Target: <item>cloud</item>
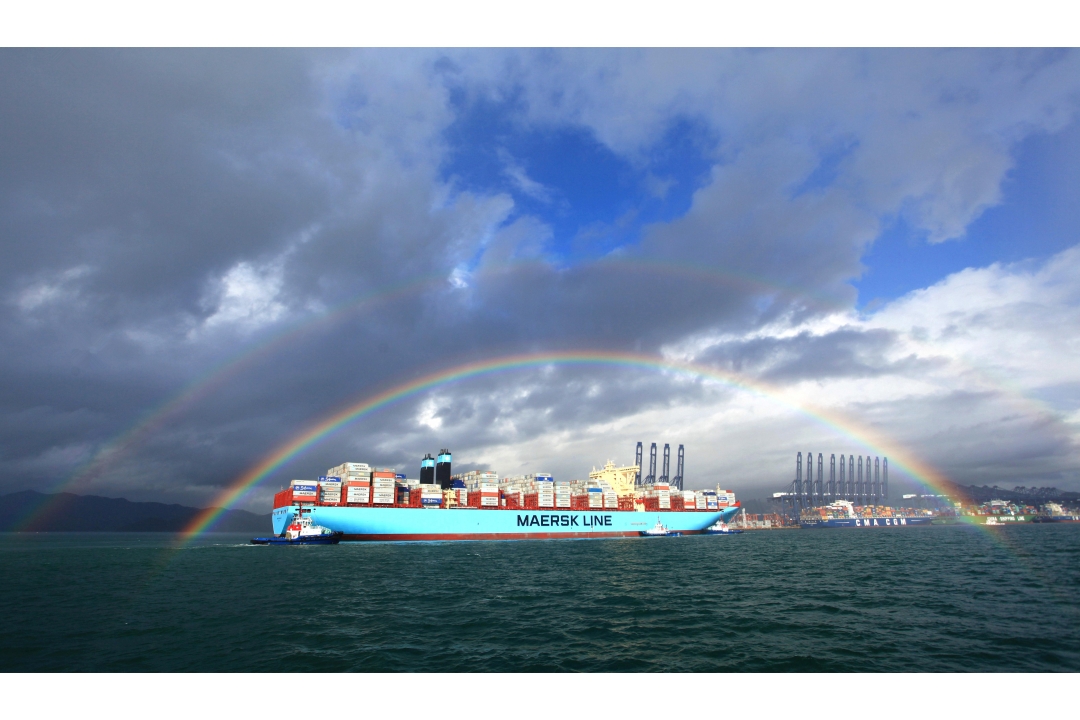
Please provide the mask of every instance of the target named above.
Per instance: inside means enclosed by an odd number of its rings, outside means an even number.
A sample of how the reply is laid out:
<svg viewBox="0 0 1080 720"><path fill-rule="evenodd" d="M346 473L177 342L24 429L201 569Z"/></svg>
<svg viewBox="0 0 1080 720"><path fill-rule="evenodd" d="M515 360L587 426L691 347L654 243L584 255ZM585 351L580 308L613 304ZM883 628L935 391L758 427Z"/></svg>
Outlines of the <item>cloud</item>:
<svg viewBox="0 0 1080 720"><path fill-rule="evenodd" d="M165 406L161 420L80 489L200 504L282 441L337 408L442 368L501 355L559 349L630 350L695 360L773 383L797 400L828 406L925 454L960 481L1017 476L1076 485L1076 425L1077 249L1038 263L971 268L861 316L851 287L882 227L903 217L933 243L958 238L985 209L999 202L1017 141L1074 123L1077 101L1077 53L992 51L372 51L350 52L6 50L0 70L0 237L3 243L0 373L0 490L55 486L120 435ZM859 449L783 403L707 381L617 368L560 366L477 377L401 401L341 431L281 471L302 478L348 457L411 469L424 453L451 444L461 462L511 472L530 467L575 477L611 456L626 462L636 440L684 442L693 485L727 483L755 493L784 483L795 448ZM693 150L705 171L678 212L650 214L632 206L566 231L566 208L579 199L536 170L538 159L507 140L540 128L589 136L615 154L646 202L681 192L669 167L671 128L689 122L702 129ZM444 178L455 117L485 96L505 111L485 141L496 164L489 187ZM622 223L618 245L596 230ZM192 392L206 376L220 379L211 392ZM581 243L572 261L552 250Z"/></svg>
<svg viewBox="0 0 1080 720"><path fill-rule="evenodd" d="M84 265L67 269L53 274L47 279L40 280L19 291L15 299L15 304L25 312L32 312L42 307L61 302L71 302L78 295L75 286L76 281L90 273L92 268Z"/></svg>
<svg viewBox="0 0 1080 720"><path fill-rule="evenodd" d="M282 316L286 309L277 299L282 283L282 270L280 266L257 269L247 262L241 262L228 270L216 283L207 304L213 307L213 312L205 320L204 327L209 329L225 324L237 324L248 330L256 329L272 323Z"/></svg>
<svg viewBox="0 0 1080 720"><path fill-rule="evenodd" d="M544 203L552 202L552 190L529 177L524 167L518 162L503 148L499 148L498 156L503 165L503 172L511 181L516 189L525 195Z"/></svg>

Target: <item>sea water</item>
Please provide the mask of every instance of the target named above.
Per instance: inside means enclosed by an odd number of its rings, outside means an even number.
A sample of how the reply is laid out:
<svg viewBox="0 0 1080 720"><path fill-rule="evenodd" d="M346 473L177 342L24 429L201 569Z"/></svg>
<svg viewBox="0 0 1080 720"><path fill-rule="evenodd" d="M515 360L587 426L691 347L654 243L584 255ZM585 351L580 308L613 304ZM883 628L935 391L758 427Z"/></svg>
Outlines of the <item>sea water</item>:
<svg viewBox="0 0 1080 720"><path fill-rule="evenodd" d="M415 543L362 543L305 547L252 546L240 535L206 535L184 546L165 534L0 534L0 670L7 671L882 671L1079 671L1080 655L1080 524L996 528L962 526L746 532L740 535L644 539Z"/></svg>

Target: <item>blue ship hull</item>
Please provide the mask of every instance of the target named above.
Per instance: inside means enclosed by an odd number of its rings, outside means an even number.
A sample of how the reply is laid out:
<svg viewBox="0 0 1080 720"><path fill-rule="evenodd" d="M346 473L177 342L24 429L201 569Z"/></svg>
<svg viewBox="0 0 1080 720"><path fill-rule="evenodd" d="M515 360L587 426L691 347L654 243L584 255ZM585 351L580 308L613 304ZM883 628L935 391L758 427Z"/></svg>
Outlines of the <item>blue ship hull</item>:
<svg viewBox="0 0 1080 720"><path fill-rule="evenodd" d="M720 520L729 521L740 510L737 506L716 511L650 512L605 510L576 511L559 509L521 510L462 508L451 509L315 506L309 509L313 523L343 533L342 539L348 541L384 541L483 540L563 538L637 537L660 519L670 530L686 534L699 533ZM274 533L280 535L298 513L295 505L276 508L272 514Z"/></svg>
<svg viewBox="0 0 1080 720"><path fill-rule="evenodd" d="M931 525L933 518L929 517L898 517L894 518L838 518L804 521L799 524L805 529L848 527L888 527L922 525Z"/></svg>

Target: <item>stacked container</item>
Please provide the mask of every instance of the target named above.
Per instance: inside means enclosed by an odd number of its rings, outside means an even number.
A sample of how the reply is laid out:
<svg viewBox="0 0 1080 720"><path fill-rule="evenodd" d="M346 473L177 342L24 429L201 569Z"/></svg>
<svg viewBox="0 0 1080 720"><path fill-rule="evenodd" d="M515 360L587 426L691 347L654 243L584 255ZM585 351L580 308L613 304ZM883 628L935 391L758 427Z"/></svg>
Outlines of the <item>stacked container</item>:
<svg viewBox="0 0 1080 720"><path fill-rule="evenodd" d="M732 491L721 489L718 484L716 491L717 502L719 507L728 507L736 505L735 493Z"/></svg>
<svg viewBox="0 0 1080 720"><path fill-rule="evenodd" d="M421 502L420 485L419 480L414 480L406 479L402 474L395 474L396 500L397 505L405 507L421 507Z"/></svg>
<svg viewBox="0 0 1080 720"><path fill-rule="evenodd" d="M500 495L497 482L480 482L477 488L479 492L480 502L480 507L498 507Z"/></svg>
<svg viewBox="0 0 1080 720"><path fill-rule="evenodd" d="M394 504L395 498L395 488L396 480L395 473L391 470L381 470L372 472L372 502L376 505L390 505Z"/></svg>
<svg viewBox="0 0 1080 720"><path fill-rule="evenodd" d="M318 498L318 482L314 480L297 480L293 479L290 484L290 488L292 492L293 502L300 501L315 503Z"/></svg>
<svg viewBox="0 0 1080 720"><path fill-rule="evenodd" d="M535 485L536 490L537 508L551 508L555 507L555 494L554 481L550 475L538 475L532 478Z"/></svg>
<svg viewBox="0 0 1080 720"><path fill-rule="evenodd" d="M588 503L588 509L601 509L604 507L605 497L604 489L598 486L596 487L587 487Z"/></svg>
<svg viewBox="0 0 1080 720"><path fill-rule="evenodd" d="M346 504L353 505L369 505L371 502L371 482L370 477L367 479L350 480L345 482L343 490Z"/></svg>
<svg viewBox="0 0 1080 720"><path fill-rule="evenodd" d="M429 508L439 508L443 506L443 491L437 485L431 484L422 484L420 487L420 503L422 507Z"/></svg>
<svg viewBox="0 0 1080 720"><path fill-rule="evenodd" d="M558 481L554 483L554 499L556 508L564 508L569 509L571 505L572 489L569 481Z"/></svg>
<svg viewBox="0 0 1080 720"><path fill-rule="evenodd" d="M324 476L319 478L319 500L321 504L336 505L340 505L341 501L341 491L342 485L340 477L332 476Z"/></svg>
<svg viewBox="0 0 1080 720"><path fill-rule="evenodd" d="M667 484L658 484L654 485L654 486L658 502L658 508L664 510L671 510L670 493L670 486Z"/></svg>
<svg viewBox="0 0 1080 720"><path fill-rule="evenodd" d="M342 482L346 483L352 480L370 479L371 475L371 468L367 463L345 462L327 470L326 476L332 476L341 478Z"/></svg>

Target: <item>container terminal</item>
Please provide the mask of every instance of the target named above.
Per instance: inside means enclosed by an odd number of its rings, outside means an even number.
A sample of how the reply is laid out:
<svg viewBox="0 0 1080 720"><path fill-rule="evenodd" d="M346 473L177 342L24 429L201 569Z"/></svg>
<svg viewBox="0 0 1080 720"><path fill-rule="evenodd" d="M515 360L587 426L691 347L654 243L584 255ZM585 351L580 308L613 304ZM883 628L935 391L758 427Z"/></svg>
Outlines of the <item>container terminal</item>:
<svg viewBox="0 0 1080 720"><path fill-rule="evenodd" d="M275 536L282 536L299 522L328 530L344 541L404 541L622 537L637 537L659 524L671 534L696 534L723 528L741 509L734 493L717 486L715 490L684 490L683 485L685 454L682 444L678 446L675 474L670 476L670 446L665 443L659 475L656 444L652 442L647 473L641 441L637 443L634 466L618 466L610 460L601 468L594 468L585 480L559 480L544 472L502 477L490 470L453 474L451 450L443 449L434 457L428 452L420 461L419 479L410 479L393 468L378 468L362 462L345 462L331 468L316 480L295 480L275 495L272 517Z"/></svg>
<svg viewBox="0 0 1080 720"><path fill-rule="evenodd" d="M807 453L804 476L802 452L796 455L795 477L785 491L774 493L771 500L779 506L776 516L783 526L811 529L845 527L886 527L965 523L971 524L1004 525L1032 522L1039 523L1080 522L1080 514L1051 501L1039 507L998 500L980 504L964 503L962 499L936 494L905 494L901 497L907 507L889 506L888 459L846 455L830 454L827 479L824 455L818 452L815 474L814 453Z"/></svg>

